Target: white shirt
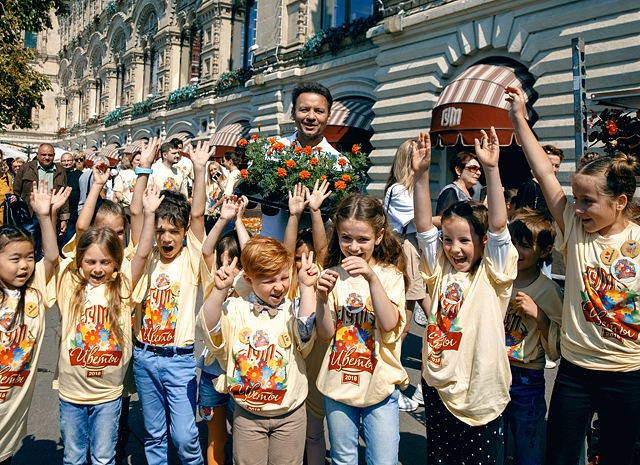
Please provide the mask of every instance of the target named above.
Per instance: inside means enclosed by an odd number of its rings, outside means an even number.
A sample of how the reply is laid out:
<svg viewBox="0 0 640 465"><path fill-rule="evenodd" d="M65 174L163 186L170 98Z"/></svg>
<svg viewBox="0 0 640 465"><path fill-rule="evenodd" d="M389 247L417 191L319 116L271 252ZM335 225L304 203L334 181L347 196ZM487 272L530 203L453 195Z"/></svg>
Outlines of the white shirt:
<svg viewBox="0 0 640 465"><path fill-rule="evenodd" d="M395 232L403 234L409 234L417 232L414 220L414 212L413 195L409 193L405 187L395 182L386 192L384 202L384 209L387 214L390 225Z"/></svg>

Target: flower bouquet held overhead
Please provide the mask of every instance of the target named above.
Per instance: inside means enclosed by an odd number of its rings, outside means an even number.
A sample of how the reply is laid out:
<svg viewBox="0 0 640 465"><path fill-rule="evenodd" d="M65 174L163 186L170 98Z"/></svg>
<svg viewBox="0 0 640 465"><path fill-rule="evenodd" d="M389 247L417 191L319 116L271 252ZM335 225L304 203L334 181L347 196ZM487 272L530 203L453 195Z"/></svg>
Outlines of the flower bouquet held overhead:
<svg viewBox="0 0 640 465"><path fill-rule="evenodd" d="M245 158L249 167L241 172L242 182L236 187L236 194L246 196L251 200L265 206L288 210L288 194L299 182L311 190L317 181L321 182L327 180L332 193L324 202L321 209L326 214L330 214L341 199L350 193L356 191L363 191L367 183L367 171L369 164L367 154L360 152L360 145L353 145L351 152L342 152L337 156L326 152L319 146L301 146L296 138L291 144L272 137L264 137L254 134L247 140L242 138L237 144L245 149Z"/></svg>

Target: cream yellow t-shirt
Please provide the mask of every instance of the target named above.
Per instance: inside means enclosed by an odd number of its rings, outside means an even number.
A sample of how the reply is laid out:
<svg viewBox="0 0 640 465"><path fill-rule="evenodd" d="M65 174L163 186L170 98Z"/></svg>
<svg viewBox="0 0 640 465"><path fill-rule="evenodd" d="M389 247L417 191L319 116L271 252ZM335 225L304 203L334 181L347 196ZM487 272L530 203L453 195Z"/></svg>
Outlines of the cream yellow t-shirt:
<svg viewBox="0 0 640 465"><path fill-rule="evenodd" d="M640 255L640 226L631 222L623 231L613 237L605 238L596 233L588 233L583 227L580 219L575 213L574 204L568 200L563 215L565 227L564 233L557 228L556 248L564 256L566 265L566 278L561 347L563 357L572 363L587 369L626 372L640 369L640 343L638 339L640 328L640 313L638 296L640 292Z"/></svg>
<svg viewBox="0 0 640 465"><path fill-rule="evenodd" d="M448 410L461 421L472 426L484 425L498 417L510 401L509 390L511 382L511 374L504 341L504 318L512 290L512 284L517 274L517 264L518 254L506 230L500 237L502 245L507 252L504 272L498 272L490 255L490 245L485 246L483 257L475 273L457 272L445 255L442 244L438 242L435 265L431 270L426 255L422 257L420 271L428 286L432 301L428 317L428 324L423 337L423 366L422 375L429 385L435 387ZM423 245L420 232L418 236L422 249Z"/></svg>
<svg viewBox="0 0 640 465"><path fill-rule="evenodd" d="M139 341L155 346L173 346L182 347L194 344L195 332L195 316L196 300L202 276L205 295L209 293L213 284L213 279L207 268L202 255L202 244L189 228L187 235L187 243L172 262L167 264L162 263L159 248L155 246L148 260L146 271L141 280L143 289L147 289L141 303L136 309L134 332Z"/></svg>
<svg viewBox="0 0 640 465"><path fill-rule="evenodd" d="M152 165L153 172L149 177L148 185L154 184L158 190L170 190L180 192L188 198L188 187L187 178L185 174L174 166L170 169L165 166L162 162L158 161Z"/></svg>
<svg viewBox="0 0 640 465"><path fill-rule="evenodd" d="M16 298L7 297L0 310L0 462L11 457L19 447L21 439L26 435L28 413L34 392L37 369L45 326L45 313L54 300L53 286L47 286L43 262L36 264L31 290L26 291L23 322L15 327L11 324L19 302L19 294Z"/></svg>
<svg viewBox="0 0 640 465"><path fill-rule="evenodd" d="M302 342L291 300L285 299L276 315L272 317L266 311L256 316L251 307L256 295L250 294L248 299L238 298L231 298L224 302L219 331L213 334L207 330L203 312L198 314L198 328L210 353L205 360L206 365L212 364L215 357L226 372L213 382L217 391L232 394L237 405L260 416L271 417L282 415L294 410L305 401L308 390L304 358L312 348L315 337L315 328L309 341Z"/></svg>
<svg viewBox="0 0 640 465"><path fill-rule="evenodd" d="M551 360L559 359L560 330L562 322L562 293L560 287L541 272L538 277L527 287L520 289L514 287L504 320L505 332L505 343L509 360L512 365L530 369L545 369L545 352ZM551 320L548 340L543 337L534 318L517 309L515 298L518 292L522 292L530 297L535 303Z"/></svg>
<svg viewBox="0 0 640 465"><path fill-rule="evenodd" d="M108 324L109 300L106 294L107 289L105 285L94 287L88 286L85 290L85 307L80 317L70 326L71 303L77 283L72 273L73 261L66 258L56 269L56 287L57 303L62 316L61 328L62 332L58 364L59 378L59 396L63 401L78 404L100 404L114 400L122 396L123 382L132 354L131 316L135 303L135 298L128 298L132 293L130 277L131 273L131 261L124 260L120 273L125 277L122 292L124 296L118 321L122 331L122 340L118 342Z"/></svg>
<svg viewBox="0 0 640 465"><path fill-rule="evenodd" d="M137 177L133 169L126 169L121 171L116 178L114 186L114 192L119 192L123 194L123 196L119 201L120 204L124 206L130 206Z"/></svg>
<svg viewBox="0 0 640 465"><path fill-rule="evenodd" d="M374 311L368 282L361 276L353 277L339 266L329 268L338 273L339 277L329 297L328 302L333 318L336 323L336 333L330 342L317 378L317 387L322 394L332 399L354 407L366 407L379 403L392 394L398 384L403 388L408 385L409 378L400 361L401 349L401 334L406 323L405 302L405 288L402 274L395 266L376 264L373 269L383 286L391 302L398 308L399 314L398 323L392 331L386 332L379 328Z"/></svg>

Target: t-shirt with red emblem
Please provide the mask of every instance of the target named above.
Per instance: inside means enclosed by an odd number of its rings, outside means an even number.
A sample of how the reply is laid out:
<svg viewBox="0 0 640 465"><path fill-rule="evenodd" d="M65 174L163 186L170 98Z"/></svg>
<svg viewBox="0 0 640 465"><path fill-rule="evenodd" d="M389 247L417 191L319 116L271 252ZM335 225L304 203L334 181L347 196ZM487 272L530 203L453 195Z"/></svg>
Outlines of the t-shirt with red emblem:
<svg viewBox="0 0 640 465"><path fill-rule="evenodd" d="M374 311L368 282L361 276L353 277L339 265L328 269L337 272L339 276L334 287L329 296L328 302L336 327L336 332L328 347L318 374L317 385L319 391L325 396L348 405L361 408L377 404L393 393L397 384L404 388L409 384L408 375L402 366L400 358L401 346L400 336L406 323L404 282L402 273L393 265L377 264L372 267L392 303L398 308L399 314L398 323L392 331L386 332L379 327Z"/></svg>
<svg viewBox="0 0 640 465"><path fill-rule="evenodd" d="M640 225L630 222L622 232L607 238L585 230L580 219L575 213L574 204L568 200L563 215L565 229L564 233L557 228L556 248L565 257L566 269L565 299L563 307L561 348L563 357L572 363L587 369L628 372L640 369L640 343L638 339L640 328L640 313L638 296L640 292Z"/></svg>
<svg viewBox="0 0 640 465"><path fill-rule="evenodd" d="M37 369L45 326L45 311L53 304L55 296L53 286L47 286L43 261L36 265L31 289L27 290L24 307L24 317L22 321L14 320L20 297L19 292L12 296L6 293L6 298L0 307L0 462L12 456L20 445L20 441L26 434L28 413L34 392Z"/></svg>
<svg viewBox="0 0 640 465"><path fill-rule="evenodd" d="M137 340L155 346L173 346L182 347L195 344L195 317L196 301L201 279L203 283L204 295L208 295L213 285L213 276L207 267L202 254L202 242L198 240L190 228L187 233L186 245L170 263L163 263L157 246L154 246L147 263L146 269L141 282L142 289L148 289L136 311L134 330Z"/></svg>
<svg viewBox="0 0 640 465"><path fill-rule="evenodd" d="M508 229L498 235L489 232L481 261L475 271L458 272L448 260L435 228L417 235L423 255L419 271L428 286L432 301L428 316L428 324L423 337L423 364L422 375L429 386L435 387L448 410L461 421L472 426L484 425L498 417L510 401L509 390L511 382L511 374L505 346L504 320L517 270L518 252L512 244Z"/></svg>

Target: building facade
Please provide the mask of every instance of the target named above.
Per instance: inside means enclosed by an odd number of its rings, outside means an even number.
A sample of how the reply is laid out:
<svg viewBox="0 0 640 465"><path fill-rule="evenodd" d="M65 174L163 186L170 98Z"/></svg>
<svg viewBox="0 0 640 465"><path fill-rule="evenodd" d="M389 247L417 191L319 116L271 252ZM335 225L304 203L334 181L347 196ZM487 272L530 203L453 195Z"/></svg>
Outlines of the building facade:
<svg viewBox="0 0 640 465"><path fill-rule="evenodd" d="M208 140L232 125L277 136L293 133L291 90L300 81L320 81L332 91L335 101L329 141L347 147L355 140L371 148L370 193L380 196L395 152L400 143L435 125L431 118L437 114L439 124L476 111L481 123L495 124L477 109L484 95L455 94L451 89L464 87L461 82L475 72L477 82L483 81L482 70L506 69L527 86L531 124L541 141L563 149L566 157L559 178L566 184L574 165L573 77L571 39L579 36L585 39L588 93L640 88L640 10L626 0L515 0L407 0L197 0L72 0L70 16L58 19L58 30L48 31L45 64L55 62L57 74L50 71L55 91L45 98L46 109L33 117L38 130L11 133L0 137L18 142L48 139L67 149L122 148L133 141L157 135L163 137L181 133L198 140ZM461 130L460 137L444 138L435 150L431 182L434 197L451 179L447 163L453 154L469 145ZM514 138L502 143L504 170L530 176ZM444 110L446 103L465 103L467 109Z"/></svg>

